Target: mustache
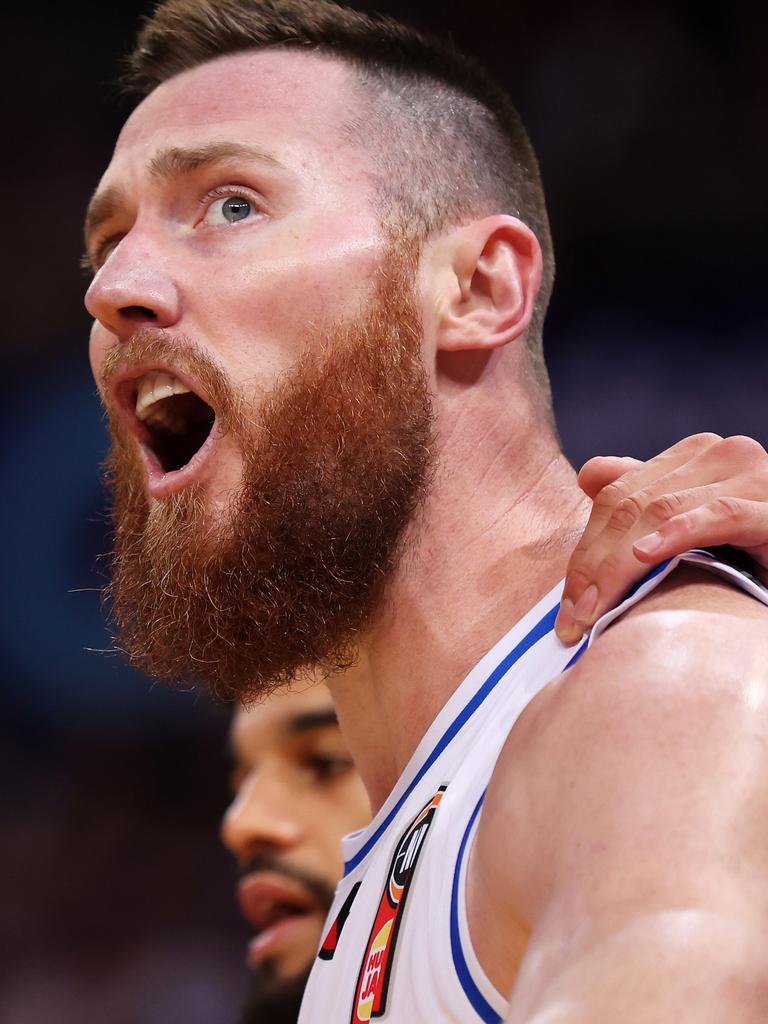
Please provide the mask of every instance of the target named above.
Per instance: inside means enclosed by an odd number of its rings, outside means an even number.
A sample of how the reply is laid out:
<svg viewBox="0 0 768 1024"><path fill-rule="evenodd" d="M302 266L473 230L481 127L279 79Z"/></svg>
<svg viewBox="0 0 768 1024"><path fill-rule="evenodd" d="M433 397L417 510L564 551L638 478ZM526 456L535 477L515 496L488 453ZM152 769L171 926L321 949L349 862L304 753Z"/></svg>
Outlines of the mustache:
<svg viewBox="0 0 768 1024"><path fill-rule="evenodd" d="M307 889L327 914L335 894L335 886L330 886L328 882L318 876L283 861L279 856L269 853L262 853L238 865L238 877L241 879L248 875L263 872L268 872L278 874L291 881L297 882Z"/></svg>
<svg viewBox="0 0 768 1024"><path fill-rule="evenodd" d="M98 387L103 402L109 409L112 383L116 376L129 368L154 363L168 368L171 372L175 369L198 382L205 395L223 426L231 426L237 423L242 405L242 398L230 384L224 371L211 354L205 350L190 337L182 334L170 334L162 329L140 328L124 343L114 345L106 355L98 380Z"/></svg>

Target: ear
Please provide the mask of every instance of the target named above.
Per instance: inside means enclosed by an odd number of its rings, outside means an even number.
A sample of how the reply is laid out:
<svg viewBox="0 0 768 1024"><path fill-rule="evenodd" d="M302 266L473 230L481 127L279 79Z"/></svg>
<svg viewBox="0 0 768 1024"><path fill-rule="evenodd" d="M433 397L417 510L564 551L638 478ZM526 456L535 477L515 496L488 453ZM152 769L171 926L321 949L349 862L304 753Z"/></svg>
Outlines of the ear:
<svg viewBox="0 0 768 1024"><path fill-rule="evenodd" d="M542 275L542 255L537 238L523 222L511 216L493 215L460 228L452 237L450 288L444 294L436 347L441 351L487 350L504 346L521 336L529 326Z"/></svg>

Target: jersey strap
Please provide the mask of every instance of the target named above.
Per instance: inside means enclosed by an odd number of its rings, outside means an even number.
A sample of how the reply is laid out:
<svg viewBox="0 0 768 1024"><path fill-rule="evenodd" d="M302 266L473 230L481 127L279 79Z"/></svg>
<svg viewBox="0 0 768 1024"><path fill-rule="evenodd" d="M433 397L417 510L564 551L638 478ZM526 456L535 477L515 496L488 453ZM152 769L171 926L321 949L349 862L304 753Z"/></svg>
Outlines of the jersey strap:
<svg viewBox="0 0 768 1024"><path fill-rule="evenodd" d="M462 940L462 922L460 918L459 902L464 893L463 876L466 869L465 862L469 839L472 833L485 797L485 790L474 808L462 837L452 882L450 916L450 937L451 953L456 974L467 998L478 1017L485 1024L501 1024L506 1007L506 1002L485 977L481 969L476 968L474 974L479 976L485 983L484 992L469 966L467 950L472 950L468 935Z"/></svg>
<svg viewBox="0 0 768 1024"><path fill-rule="evenodd" d="M368 855L393 822L403 805L424 776L517 661L532 647L553 630L555 618L559 608L559 601L554 603L523 638L493 669L479 688L451 722L421 765L392 808L362 846L345 862L344 871L345 877L358 867Z"/></svg>

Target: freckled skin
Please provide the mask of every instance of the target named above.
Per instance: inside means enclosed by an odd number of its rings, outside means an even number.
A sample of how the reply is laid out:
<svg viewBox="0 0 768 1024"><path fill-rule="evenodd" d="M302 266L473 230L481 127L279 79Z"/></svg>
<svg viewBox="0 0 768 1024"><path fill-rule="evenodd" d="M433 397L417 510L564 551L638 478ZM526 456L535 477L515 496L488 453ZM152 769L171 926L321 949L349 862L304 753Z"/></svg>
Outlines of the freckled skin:
<svg viewBox="0 0 768 1024"><path fill-rule="evenodd" d="M127 121L99 187L120 186L129 203L104 226L105 234L121 236L89 288L85 303L94 317L89 356L97 379L107 351L144 325L187 336L205 348L235 387L267 392L313 339L312 323L351 318L371 295L371 274L386 243L371 200L371 189L362 151L341 141L340 125L352 108L353 97L346 70L326 60L294 52L227 56L168 80L143 101ZM163 184L151 176L148 163L165 146L196 147L219 141L245 142L273 154L284 167L242 162L196 172ZM254 195L254 215L233 224L212 222L211 202L201 202L212 188L240 185ZM224 443L205 482L210 496L227 494L240 480L240 454ZM150 322L124 315L126 307L147 307L157 314ZM307 65L317 64L317 74L306 75Z"/></svg>

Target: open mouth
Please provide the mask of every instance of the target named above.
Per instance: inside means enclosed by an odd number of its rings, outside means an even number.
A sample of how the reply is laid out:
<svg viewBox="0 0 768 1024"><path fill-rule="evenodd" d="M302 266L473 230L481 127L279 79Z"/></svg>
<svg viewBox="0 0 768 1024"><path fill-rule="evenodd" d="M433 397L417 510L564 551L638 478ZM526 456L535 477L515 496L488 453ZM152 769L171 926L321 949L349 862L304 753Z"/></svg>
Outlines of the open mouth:
<svg viewBox="0 0 768 1024"><path fill-rule="evenodd" d="M135 402L135 412L146 428L148 435L144 440L165 473L176 471L187 465L204 444L211 432L215 419L215 411L199 396L172 374L162 371L154 371L146 374L136 383Z"/></svg>
<svg viewBox="0 0 768 1024"><path fill-rule="evenodd" d="M290 917L303 916L318 910L317 902L302 884L275 873L266 872L248 876L240 883L239 894L241 906L256 934Z"/></svg>
<svg viewBox="0 0 768 1024"><path fill-rule="evenodd" d="M239 901L243 912L253 928L248 954L250 965L255 966L266 957L278 955L278 950L284 952L288 947L306 945L310 949L319 941L325 910L316 897L299 881L285 876L278 872L267 871L248 875L241 882L238 888Z"/></svg>
<svg viewBox="0 0 768 1024"><path fill-rule="evenodd" d="M284 921L289 918L302 917L306 916L311 910L306 906L302 907L285 902L277 902L264 908L263 913L259 915L259 925L253 925L253 935L257 936L275 925Z"/></svg>

